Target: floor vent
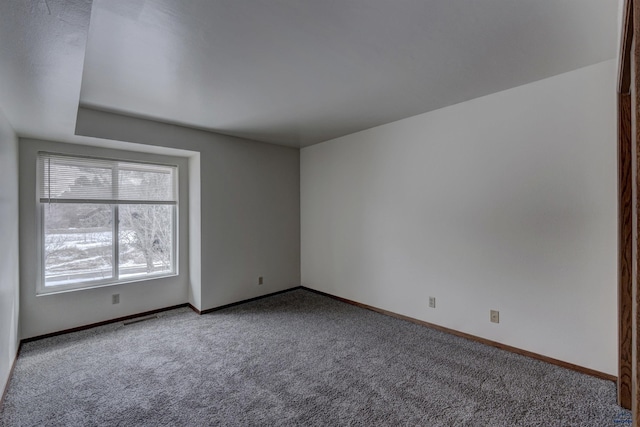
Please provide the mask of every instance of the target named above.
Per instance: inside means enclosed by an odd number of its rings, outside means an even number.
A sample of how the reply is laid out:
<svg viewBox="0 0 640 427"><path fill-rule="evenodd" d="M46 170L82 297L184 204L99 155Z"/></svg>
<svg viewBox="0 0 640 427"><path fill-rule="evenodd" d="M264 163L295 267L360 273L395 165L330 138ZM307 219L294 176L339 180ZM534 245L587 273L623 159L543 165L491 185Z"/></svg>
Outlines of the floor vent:
<svg viewBox="0 0 640 427"><path fill-rule="evenodd" d="M156 315L151 315L149 316L141 317L133 319L123 322L123 325L129 325L145 321L153 319L157 319L159 317Z"/></svg>

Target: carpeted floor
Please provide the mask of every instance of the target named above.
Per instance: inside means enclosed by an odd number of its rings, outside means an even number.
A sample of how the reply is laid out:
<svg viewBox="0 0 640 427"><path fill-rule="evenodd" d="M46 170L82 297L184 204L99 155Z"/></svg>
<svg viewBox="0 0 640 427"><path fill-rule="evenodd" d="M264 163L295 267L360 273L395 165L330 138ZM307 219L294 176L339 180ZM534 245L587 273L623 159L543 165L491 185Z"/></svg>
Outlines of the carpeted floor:
<svg viewBox="0 0 640 427"><path fill-rule="evenodd" d="M602 426L629 425L630 413L616 406L616 390L613 382L601 380L342 303L304 290L296 290L198 317L187 308L161 313L159 318L125 326L118 323L23 345L0 417L0 426L200 426L387 425L436 426Z"/></svg>

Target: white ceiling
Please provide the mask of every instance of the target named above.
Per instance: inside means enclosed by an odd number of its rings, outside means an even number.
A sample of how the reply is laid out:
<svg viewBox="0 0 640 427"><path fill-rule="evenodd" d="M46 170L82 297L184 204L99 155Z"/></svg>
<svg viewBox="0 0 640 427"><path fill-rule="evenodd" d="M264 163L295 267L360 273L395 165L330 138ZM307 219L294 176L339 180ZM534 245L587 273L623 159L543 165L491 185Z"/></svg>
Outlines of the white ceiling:
<svg viewBox="0 0 640 427"><path fill-rule="evenodd" d="M94 0L92 9L90 0L3 0L0 4L0 106L20 135L68 140L73 138L78 105L191 126L278 144L305 146L527 83L616 57L618 0L268 0Z"/></svg>
<svg viewBox="0 0 640 427"><path fill-rule="evenodd" d="M73 139L82 75L82 71L91 7L91 0L1 0L0 5L0 107L18 135L65 141Z"/></svg>

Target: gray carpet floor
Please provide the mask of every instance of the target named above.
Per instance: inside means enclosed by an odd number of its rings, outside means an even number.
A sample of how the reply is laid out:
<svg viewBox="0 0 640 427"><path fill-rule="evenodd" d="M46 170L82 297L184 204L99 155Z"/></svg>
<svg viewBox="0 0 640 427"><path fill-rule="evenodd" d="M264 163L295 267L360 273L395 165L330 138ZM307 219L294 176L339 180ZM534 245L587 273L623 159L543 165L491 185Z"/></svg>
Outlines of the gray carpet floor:
<svg viewBox="0 0 640 427"><path fill-rule="evenodd" d="M615 384L356 307L303 290L296 290L200 316L185 308L161 313L158 318L125 326L121 322L23 345L0 417L0 426L284 426L305 425L328 426L344 425L477 426L600 426L629 425L630 413L617 407Z"/></svg>

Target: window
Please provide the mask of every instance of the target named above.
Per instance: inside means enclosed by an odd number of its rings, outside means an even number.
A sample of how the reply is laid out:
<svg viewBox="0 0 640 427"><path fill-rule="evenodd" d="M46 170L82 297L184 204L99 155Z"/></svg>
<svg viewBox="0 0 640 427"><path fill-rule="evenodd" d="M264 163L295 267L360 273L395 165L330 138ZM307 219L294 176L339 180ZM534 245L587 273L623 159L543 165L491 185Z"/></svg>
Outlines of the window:
<svg viewBox="0 0 640 427"><path fill-rule="evenodd" d="M177 166L171 166L104 159L78 157L40 152L38 156L38 193L41 224L41 277L39 293L91 287L176 274Z"/></svg>

